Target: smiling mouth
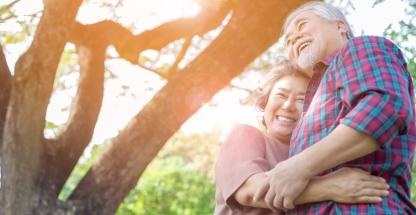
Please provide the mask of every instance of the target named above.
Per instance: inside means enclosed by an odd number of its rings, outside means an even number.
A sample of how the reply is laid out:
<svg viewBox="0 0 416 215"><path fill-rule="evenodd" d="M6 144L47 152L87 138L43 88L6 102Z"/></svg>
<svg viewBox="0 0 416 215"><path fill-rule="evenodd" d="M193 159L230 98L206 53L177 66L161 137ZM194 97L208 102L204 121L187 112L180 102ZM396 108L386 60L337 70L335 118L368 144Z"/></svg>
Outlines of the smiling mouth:
<svg viewBox="0 0 416 215"><path fill-rule="evenodd" d="M296 121L295 119L282 116L276 116L276 118L275 116L276 120L283 122L291 123L295 123Z"/></svg>
<svg viewBox="0 0 416 215"><path fill-rule="evenodd" d="M311 44L311 41L307 41L305 42L304 42L298 46L297 53L298 57L300 55L301 51Z"/></svg>

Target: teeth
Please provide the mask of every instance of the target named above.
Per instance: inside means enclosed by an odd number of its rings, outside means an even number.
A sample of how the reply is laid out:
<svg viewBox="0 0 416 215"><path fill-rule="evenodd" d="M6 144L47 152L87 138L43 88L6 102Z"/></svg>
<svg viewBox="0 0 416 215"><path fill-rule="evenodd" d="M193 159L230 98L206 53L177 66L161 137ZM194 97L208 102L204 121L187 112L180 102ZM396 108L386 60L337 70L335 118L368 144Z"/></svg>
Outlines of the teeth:
<svg viewBox="0 0 416 215"><path fill-rule="evenodd" d="M277 120L285 122L294 122L296 121L290 118L288 118L281 116L277 116L277 118L276 116Z"/></svg>
<svg viewBox="0 0 416 215"><path fill-rule="evenodd" d="M303 43L298 47L298 55L302 50L302 49L311 44L311 43L312 42L308 41Z"/></svg>

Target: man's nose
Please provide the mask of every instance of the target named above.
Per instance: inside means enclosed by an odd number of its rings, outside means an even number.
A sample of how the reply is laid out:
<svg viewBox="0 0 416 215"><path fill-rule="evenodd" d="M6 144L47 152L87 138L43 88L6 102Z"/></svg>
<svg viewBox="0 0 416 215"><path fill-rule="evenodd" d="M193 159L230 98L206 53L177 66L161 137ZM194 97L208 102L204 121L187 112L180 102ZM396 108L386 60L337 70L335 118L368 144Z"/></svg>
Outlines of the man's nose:
<svg viewBox="0 0 416 215"><path fill-rule="evenodd" d="M302 34L298 32L294 32L290 37L289 40L290 38L290 44L288 44L288 55L289 59L291 59L295 57L296 55L295 45L297 41L297 40L301 39L302 35Z"/></svg>
<svg viewBox="0 0 416 215"><path fill-rule="evenodd" d="M297 31L294 31L290 36L289 38L291 43L290 45L293 47L293 46L297 41L298 40L302 37L302 36L301 32Z"/></svg>

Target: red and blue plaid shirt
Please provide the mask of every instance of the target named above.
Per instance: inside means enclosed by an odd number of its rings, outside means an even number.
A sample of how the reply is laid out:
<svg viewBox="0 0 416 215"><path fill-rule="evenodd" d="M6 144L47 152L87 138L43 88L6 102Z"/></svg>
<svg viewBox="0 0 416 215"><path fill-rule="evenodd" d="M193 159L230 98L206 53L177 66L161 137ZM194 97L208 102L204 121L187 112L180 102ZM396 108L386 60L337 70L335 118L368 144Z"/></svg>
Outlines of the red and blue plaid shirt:
<svg viewBox="0 0 416 215"><path fill-rule="evenodd" d="M389 196L383 198L383 202L376 204L341 204L330 201L296 206L298 207L289 213L300 214L416 214L416 209L410 199L411 177L411 168L415 150L416 140L414 93L412 79L406 67L406 62L399 48L385 38L369 36L365 36L351 39L346 46L315 66L313 76L309 84L305 99L304 112L292 135L290 151L291 157L324 138L339 125L343 124L373 137L380 145L380 149L366 156L341 165L329 170L322 174L330 172L342 167L357 167L369 171L374 175L381 176L387 180L391 188Z"/></svg>

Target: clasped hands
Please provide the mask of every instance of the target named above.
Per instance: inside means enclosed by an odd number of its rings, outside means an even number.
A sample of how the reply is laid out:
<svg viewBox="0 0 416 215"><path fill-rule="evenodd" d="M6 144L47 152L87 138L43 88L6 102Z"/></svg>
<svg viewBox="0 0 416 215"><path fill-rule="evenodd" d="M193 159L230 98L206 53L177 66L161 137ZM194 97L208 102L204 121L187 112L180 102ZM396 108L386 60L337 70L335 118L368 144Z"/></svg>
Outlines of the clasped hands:
<svg viewBox="0 0 416 215"><path fill-rule="evenodd" d="M268 179L264 181L262 185L258 188L254 196L254 202L264 198L266 205L273 210L289 210L294 208L294 202L300 195L305 189L313 175L309 175L307 170L295 159L289 159L279 163L271 170L267 173Z"/></svg>

